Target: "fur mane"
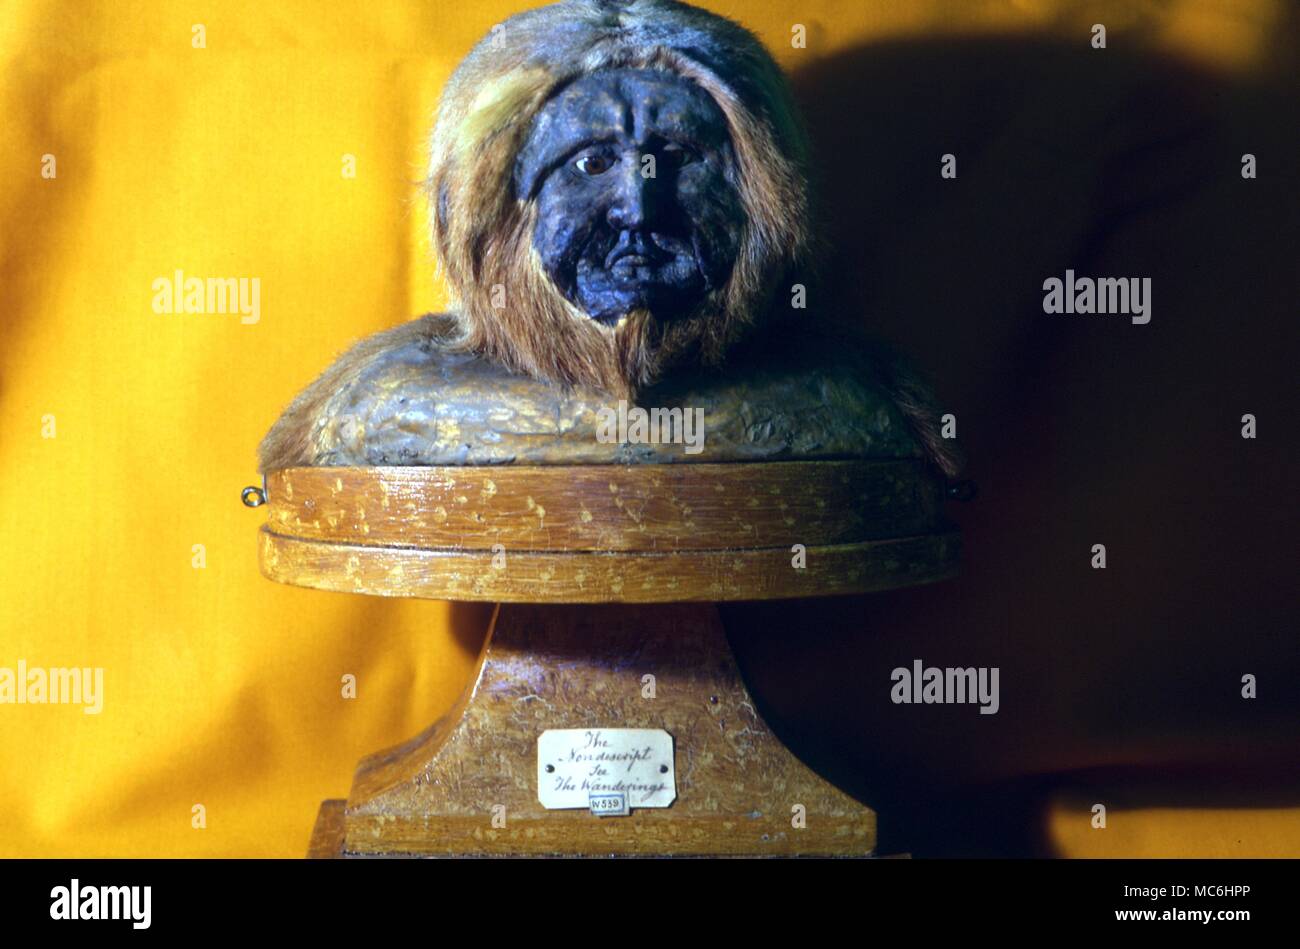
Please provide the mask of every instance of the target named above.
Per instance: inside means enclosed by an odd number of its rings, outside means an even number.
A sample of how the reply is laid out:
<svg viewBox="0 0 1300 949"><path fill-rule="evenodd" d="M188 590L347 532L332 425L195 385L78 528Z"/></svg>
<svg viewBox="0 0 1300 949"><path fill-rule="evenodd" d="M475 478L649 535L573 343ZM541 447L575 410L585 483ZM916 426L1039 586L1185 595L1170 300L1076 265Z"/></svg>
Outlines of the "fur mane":
<svg viewBox="0 0 1300 949"><path fill-rule="evenodd" d="M671 0L567 0L517 15L494 28L462 62L445 89L431 143L430 171L426 186L432 206L433 243L455 298L460 344L531 376L564 384L586 385L627 397L672 365L688 361L717 366L728 348L766 315L777 287L806 259L809 249L806 145L782 72L754 36L729 20ZM633 311L613 327L593 321L566 299L544 271L531 243L536 207L514 195L513 167L536 114L560 88L579 76L612 66L670 71L695 83L711 96L725 115L736 161L735 180L747 218L735 264L725 285L712 289L693 311L667 323L655 320L649 312Z"/></svg>

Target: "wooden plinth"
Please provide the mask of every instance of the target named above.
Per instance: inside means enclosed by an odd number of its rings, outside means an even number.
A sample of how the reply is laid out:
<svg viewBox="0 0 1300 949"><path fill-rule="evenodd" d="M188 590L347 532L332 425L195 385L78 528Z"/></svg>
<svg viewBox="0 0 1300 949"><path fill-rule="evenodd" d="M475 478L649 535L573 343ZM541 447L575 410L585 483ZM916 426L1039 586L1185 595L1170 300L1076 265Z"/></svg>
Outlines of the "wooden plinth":
<svg viewBox="0 0 1300 949"><path fill-rule="evenodd" d="M932 582L955 574L959 537L942 521L942 484L916 460L474 468L293 468L268 475L270 517L261 534L260 563L266 577L330 591L500 602L474 682L447 715L414 740L361 761L347 802L325 802L313 835L311 855L389 856L627 856L870 855L875 848L875 813L814 775L771 734L741 681L714 602L868 592ZM634 809L628 817L595 817L585 810L547 810L538 802L537 739L546 729L665 729L673 738L677 797L667 809Z"/></svg>
<svg viewBox="0 0 1300 949"><path fill-rule="evenodd" d="M413 741L361 761L342 815L343 852L353 855L868 855L875 847L875 814L813 773L787 750L764 723L741 680L714 605L647 607L500 606L474 685L447 716ZM561 728L651 728L667 730L674 738L677 799L669 808L633 810L628 817L595 817L585 810L545 810L538 801L537 738L544 730Z"/></svg>
<svg viewBox="0 0 1300 949"><path fill-rule="evenodd" d="M293 468L270 473L267 482L270 515L261 535L260 561L263 574L280 582L336 591L470 601L533 603L663 603L769 599L872 592L941 580L955 574L959 537L942 523L942 486L916 460L472 468Z"/></svg>

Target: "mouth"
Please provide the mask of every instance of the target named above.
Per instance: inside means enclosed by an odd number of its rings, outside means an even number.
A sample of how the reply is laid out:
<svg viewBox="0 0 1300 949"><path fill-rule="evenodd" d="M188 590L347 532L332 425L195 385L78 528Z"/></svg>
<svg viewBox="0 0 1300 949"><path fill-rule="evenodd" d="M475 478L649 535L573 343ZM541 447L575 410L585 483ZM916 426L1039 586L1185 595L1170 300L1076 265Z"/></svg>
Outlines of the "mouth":
<svg viewBox="0 0 1300 949"><path fill-rule="evenodd" d="M665 262L671 256L648 242L644 241L621 242L605 258L605 269L612 269L617 265L623 268L648 267L656 266Z"/></svg>
<svg viewBox="0 0 1300 949"><path fill-rule="evenodd" d="M610 266L621 266L626 268L651 266L654 262L646 255L634 252L629 252L616 257Z"/></svg>
<svg viewBox="0 0 1300 949"><path fill-rule="evenodd" d="M651 313L657 321L667 321L689 311L707 285L695 260L691 259L684 240L665 233L650 233L624 230L609 244L607 235L601 235L586 246L561 285L565 296L593 321L607 327L616 327L630 312L641 310Z"/></svg>

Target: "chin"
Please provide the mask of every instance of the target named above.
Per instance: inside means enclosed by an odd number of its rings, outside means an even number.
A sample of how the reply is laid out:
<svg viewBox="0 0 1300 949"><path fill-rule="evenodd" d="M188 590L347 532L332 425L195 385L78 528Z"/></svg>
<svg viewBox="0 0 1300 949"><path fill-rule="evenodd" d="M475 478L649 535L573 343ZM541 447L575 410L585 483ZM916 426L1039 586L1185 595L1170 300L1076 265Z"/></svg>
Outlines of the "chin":
<svg viewBox="0 0 1300 949"><path fill-rule="evenodd" d="M693 305L677 304L670 306L658 305L645 301L638 301L633 304L615 311L590 316L591 320L604 327L616 329L620 327L634 314L641 314L655 323L664 326L680 322L693 312Z"/></svg>
<svg viewBox="0 0 1300 949"><path fill-rule="evenodd" d="M630 314L636 312L646 312L659 322L666 323L675 321L694 312L702 301L703 295L697 292L686 292L671 286L650 285L640 287L618 294L617 299L611 303L608 299L584 301L580 298L574 303L594 321L601 325L610 327L617 326Z"/></svg>

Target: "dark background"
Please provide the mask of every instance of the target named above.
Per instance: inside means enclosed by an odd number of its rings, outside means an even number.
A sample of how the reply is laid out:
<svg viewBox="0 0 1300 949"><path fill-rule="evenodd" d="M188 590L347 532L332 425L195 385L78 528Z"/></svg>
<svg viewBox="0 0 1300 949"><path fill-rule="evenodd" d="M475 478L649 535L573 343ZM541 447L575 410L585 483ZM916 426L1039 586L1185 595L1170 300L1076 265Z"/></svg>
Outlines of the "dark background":
<svg viewBox="0 0 1300 949"><path fill-rule="evenodd" d="M1019 38L883 43L852 50L792 77L815 144L829 255L821 312L898 343L926 370L957 426L980 496L949 508L965 539L961 577L940 585L854 598L722 608L747 681L775 730L812 766L881 812L881 852L950 855L1052 853L1042 825L1043 803L1056 788L1082 788L1111 806L1300 806L1300 657L1296 634L1296 513L1297 124L1294 8L1284 30L1285 70L1235 80L1141 49L1071 47ZM929 666L1000 666L1001 711L986 717L971 705L895 706L889 701L890 671L920 658ZM1152 321L1135 326L1126 315L1044 315L1042 282L1069 269L1078 275L1152 278ZM939 177L944 152L957 155L958 179ZM1255 153L1258 178L1241 178L1241 155ZM1107 545L1107 569L1089 567L1096 542ZM1239 435L1246 412L1259 420L1256 440ZM1258 679L1258 699L1240 697L1245 673Z"/></svg>

